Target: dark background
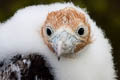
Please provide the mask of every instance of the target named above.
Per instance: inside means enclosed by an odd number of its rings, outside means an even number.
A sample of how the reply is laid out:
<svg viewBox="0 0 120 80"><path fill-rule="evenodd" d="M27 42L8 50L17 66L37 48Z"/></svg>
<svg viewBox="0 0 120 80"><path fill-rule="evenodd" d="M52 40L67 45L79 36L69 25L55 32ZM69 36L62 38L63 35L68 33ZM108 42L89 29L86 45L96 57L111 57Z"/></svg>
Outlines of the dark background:
<svg viewBox="0 0 120 80"><path fill-rule="evenodd" d="M115 66L119 77L118 79L120 80L120 0L0 0L0 22L3 22L12 16L18 9L31 5L43 4L47 4L55 2L67 2L71 1L72 2L76 5L78 5L83 8L87 8L87 12L88 10L90 17L91 15L91 18L95 20L98 26L101 26L104 31L105 31L106 35L110 40L112 44L113 48L113 53Z"/></svg>

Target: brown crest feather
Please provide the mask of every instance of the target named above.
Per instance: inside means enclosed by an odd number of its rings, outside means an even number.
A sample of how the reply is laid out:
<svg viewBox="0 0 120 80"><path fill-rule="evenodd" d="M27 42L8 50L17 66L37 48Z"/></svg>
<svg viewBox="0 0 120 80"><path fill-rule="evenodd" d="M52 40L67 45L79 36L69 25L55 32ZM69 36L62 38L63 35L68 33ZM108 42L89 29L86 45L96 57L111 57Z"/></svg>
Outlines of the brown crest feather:
<svg viewBox="0 0 120 80"><path fill-rule="evenodd" d="M44 24L42 28L42 32L41 30L42 33L41 33L44 40L47 45L48 45L49 49L53 51L54 53L54 50L48 40L48 36L46 36L44 30L45 32L45 27L48 25L50 25L55 31L59 29L61 27L68 27L74 32L75 32L79 25L80 24L82 24L86 26L84 27L88 27L88 35L84 37L82 37L84 41L85 42L81 44L77 44L74 52L76 53L77 52L83 48L87 45L93 41L91 41L90 32L90 26L86 20L85 15L83 13L79 12L73 8L71 7L66 7L66 8L56 11L55 11L48 13L48 15Z"/></svg>

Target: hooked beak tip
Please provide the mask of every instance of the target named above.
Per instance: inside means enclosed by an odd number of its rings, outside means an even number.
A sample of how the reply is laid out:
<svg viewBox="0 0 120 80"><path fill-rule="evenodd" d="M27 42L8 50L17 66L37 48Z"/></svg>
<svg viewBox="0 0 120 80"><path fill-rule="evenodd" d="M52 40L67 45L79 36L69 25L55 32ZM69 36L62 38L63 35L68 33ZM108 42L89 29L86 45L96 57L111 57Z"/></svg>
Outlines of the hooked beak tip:
<svg viewBox="0 0 120 80"><path fill-rule="evenodd" d="M60 61L61 57L58 53L56 53L58 61Z"/></svg>
<svg viewBox="0 0 120 80"><path fill-rule="evenodd" d="M57 47L57 49L55 49L56 54L59 62L60 58L60 57L62 53L61 50L62 52L62 41L59 41Z"/></svg>
<svg viewBox="0 0 120 80"><path fill-rule="evenodd" d="M58 56L58 61L60 61L60 56Z"/></svg>

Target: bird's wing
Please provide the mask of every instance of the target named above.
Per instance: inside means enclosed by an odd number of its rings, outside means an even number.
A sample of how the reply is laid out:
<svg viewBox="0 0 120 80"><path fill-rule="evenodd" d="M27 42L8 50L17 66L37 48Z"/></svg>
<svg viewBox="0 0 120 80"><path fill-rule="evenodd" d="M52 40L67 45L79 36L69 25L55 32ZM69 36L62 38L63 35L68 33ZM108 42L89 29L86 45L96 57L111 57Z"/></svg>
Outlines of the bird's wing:
<svg viewBox="0 0 120 80"><path fill-rule="evenodd" d="M27 55L26 56L22 55L17 55L8 60L3 61L5 60L3 60L0 64L0 80L54 80L53 74L51 73L51 69L52 69L48 63L44 58L44 57L41 56L34 53L33 54Z"/></svg>

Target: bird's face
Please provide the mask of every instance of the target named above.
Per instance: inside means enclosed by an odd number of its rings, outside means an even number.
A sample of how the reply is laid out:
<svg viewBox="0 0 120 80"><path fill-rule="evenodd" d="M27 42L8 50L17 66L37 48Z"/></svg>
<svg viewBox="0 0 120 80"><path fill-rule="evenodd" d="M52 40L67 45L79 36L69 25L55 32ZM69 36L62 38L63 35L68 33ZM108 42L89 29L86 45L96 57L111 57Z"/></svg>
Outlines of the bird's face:
<svg viewBox="0 0 120 80"><path fill-rule="evenodd" d="M57 55L57 57L65 56L69 56L69 58L72 54L73 55L82 49L87 45L90 43L90 26L85 19L85 18L84 14L77 11L73 8L69 7L56 11L49 13L43 26L42 25L41 33L45 43L51 51Z"/></svg>

